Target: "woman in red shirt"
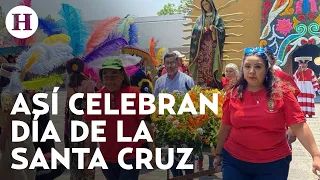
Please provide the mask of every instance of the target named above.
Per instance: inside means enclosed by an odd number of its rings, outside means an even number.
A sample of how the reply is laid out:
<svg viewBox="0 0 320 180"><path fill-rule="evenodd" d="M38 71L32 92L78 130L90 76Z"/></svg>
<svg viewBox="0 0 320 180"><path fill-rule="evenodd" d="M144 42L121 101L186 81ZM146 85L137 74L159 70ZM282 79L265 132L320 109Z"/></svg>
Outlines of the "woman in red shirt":
<svg viewBox="0 0 320 180"><path fill-rule="evenodd" d="M262 180L266 179L279 180L286 180L288 176L290 162L292 153L285 136L286 130L286 125L290 127L303 145L313 158L313 169L315 174L317 174L316 170L320 170L320 153L305 118L295 97L291 90L283 83L277 82L274 77L271 65L268 63L268 59L263 48L246 48L242 68L242 73L238 84L228 92L227 98L224 104L222 122L219 132L219 137L216 150L215 167L219 165L222 157L222 171L224 180Z"/></svg>
<svg viewBox="0 0 320 180"><path fill-rule="evenodd" d="M225 77L222 78L222 86L224 90L228 90L234 86L237 81L239 77L239 71L237 65L233 63L230 63L226 65L225 72Z"/></svg>

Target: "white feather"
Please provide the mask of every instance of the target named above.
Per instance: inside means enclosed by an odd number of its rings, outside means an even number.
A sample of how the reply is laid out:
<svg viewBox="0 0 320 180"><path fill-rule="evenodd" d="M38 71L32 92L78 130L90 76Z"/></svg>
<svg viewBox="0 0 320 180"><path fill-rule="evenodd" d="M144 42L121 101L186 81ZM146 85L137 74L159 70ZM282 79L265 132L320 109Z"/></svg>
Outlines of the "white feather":
<svg viewBox="0 0 320 180"><path fill-rule="evenodd" d="M141 60L142 58L138 56L126 54L122 54L118 56L121 60L124 67L130 66L138 64Z"/></svg>
<svg viewBox="0 0 320 180"><path fill-rule="evenodd" d="M19 70L23 69L28 59L32 54L34 52L40 52L40 56L37 61L33 64L29 71L33 72L33 73L41 75L45 75L49 72L63 64L65 62L73 58L72 53L72 49L69 45L62 43L57 43L51 44L41 43L31 47L28 51L23 52L17 59L17 63L16 66Z"/></svg>
<svg viewBox="0 0 320 180"><path fill-rule="evenodd" d="M16 63L16 67L21 70L22 69L23 69L26 63L28 58L31 56L32 52L31 48L30 50L22 52L17 58Z"/></svg>
<svg viewBox="0 0 320 180"><path fill-rule="evenodd" d="M42 43L38 45L37 51L41 52L41 55L36 63L31 67L30 71L36 74L45 75L54 69L60 66L65 62L73 58L72 53L72 49L69 45L62 43L57 43L49 45L44 43Z"/></svg>
<svg viewBox="0 0 320 180"><path fill-rule="evenodd" d="M104 57L105 58L101 58L94 60L96 61L92 61L87 64L88 67L96 68L100 69L98 68L101 68L103 63L106 58Z"/></svg>

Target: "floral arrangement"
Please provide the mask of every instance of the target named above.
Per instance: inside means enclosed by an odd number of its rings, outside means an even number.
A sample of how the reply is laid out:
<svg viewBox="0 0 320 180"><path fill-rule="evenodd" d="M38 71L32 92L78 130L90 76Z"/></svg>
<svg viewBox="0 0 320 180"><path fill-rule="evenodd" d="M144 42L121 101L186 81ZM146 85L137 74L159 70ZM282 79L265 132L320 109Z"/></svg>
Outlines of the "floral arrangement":
<svg viewBox="0 0 320 180"><path fill-rule="evenodd" d="M192 113L183 113L180 115L170 115L166 109L163 115L158 115L158 108L152 116L153 125L155 129L156 137L156 141L157 147L190 147L194 149L194 154L200 154L203 146L216 146L218 133L222 116L222 108L225 98L225 93L216 89L202 89L198 86L196 86L188 92L191 99L195 108L199 114L194 116ZM218 93L218 114L216 114L207 106L204 116L200 114L200 92L208 99L212 101L213 93ZM171 93L175 98L175 104L172 109L177 113L184 98L185 94L177 91L175 91ZM158 99L155 102L156 107L158 107Z"/></svg>

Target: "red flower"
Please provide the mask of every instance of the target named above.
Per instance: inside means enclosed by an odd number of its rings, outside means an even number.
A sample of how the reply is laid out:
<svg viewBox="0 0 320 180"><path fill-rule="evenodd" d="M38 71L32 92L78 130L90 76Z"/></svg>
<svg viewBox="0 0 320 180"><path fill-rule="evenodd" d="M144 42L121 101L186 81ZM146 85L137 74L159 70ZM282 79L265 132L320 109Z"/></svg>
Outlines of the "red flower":
<svg viewBox="0 0 320 180"><path fill-rule="evenodd" d="M308 44L315 44L316 43L315 39L311 38L311 40L310 38L308 42L310 43Z"/></svg>
<svg viewBox="0 0 320 180"><path fill-rule="evenodd" d="M308 44L308 41L303 39L301 42L302 45L304 45Z"/></svg>
<svg viewBox="0 0 320 180"><path fill-rule="evenodd" d="M305 20L305 16L302 14L298 16L298 20L303 21Z"/></svg>
<svg viewBox="0 0 320 180"><path fill-rule="evenodd" d="M292 46L287 46L286 49L286 51L290 52L289 51L291 50Z"/></svg>
<svg viewBox="0 0 320 180"><path fill-rule="evenodd" d="M311 21L312 20L316 18L317 17L313 14L309 14L308 17Z"/></svg>

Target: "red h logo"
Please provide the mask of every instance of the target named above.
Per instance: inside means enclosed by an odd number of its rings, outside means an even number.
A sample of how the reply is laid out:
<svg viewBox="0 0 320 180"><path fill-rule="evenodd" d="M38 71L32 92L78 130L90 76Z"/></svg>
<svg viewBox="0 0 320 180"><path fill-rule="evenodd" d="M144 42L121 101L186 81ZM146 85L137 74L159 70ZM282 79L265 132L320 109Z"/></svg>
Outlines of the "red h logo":
<svg viewBox="0 0 320 180"><path fill-rule="evenodd" d="M30 27L30 16L33 14L23 14L25 17L25 21L20 21L19 16L20 18L20 14L12 14L14 17L14 28L11 30L21 30L19 26L21 24L19 23L24 23L25 27L23 30L33 30Z"/></svg>
<svg viewBox="0 0 320 180"><path fill-rule="evenodd" d="M35 11L29 7L25 6L16 6L8 12L8 14L6 17L6 22L5 20L6 27L9 33L14 37L20 39L25 39L30 37L35 33L38 28L38 24L39 22L38 17Z"/></svg>

